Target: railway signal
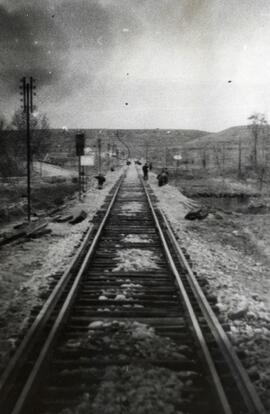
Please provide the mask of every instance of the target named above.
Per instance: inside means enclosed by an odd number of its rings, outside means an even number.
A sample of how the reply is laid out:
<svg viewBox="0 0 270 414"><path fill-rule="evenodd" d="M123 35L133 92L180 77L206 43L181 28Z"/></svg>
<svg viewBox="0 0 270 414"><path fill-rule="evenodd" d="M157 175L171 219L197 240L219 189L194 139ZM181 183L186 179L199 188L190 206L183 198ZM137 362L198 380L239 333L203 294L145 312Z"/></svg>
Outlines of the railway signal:
<svg viewBox="0 0 270 414"><path fill-rule="evenodd" d="M35 83L34 85L35 81L32 76L28 78L24 77L21 80L20 90L21 90L20 94L23 95L21 99L23 112L26 114L26 134L27 156L27 201L28 199L27 206L27 211L28 221L32 220L31 219L31 161L32 157L31 150L31 137L30 118L30 114L34 112L33 96L36 96L34 91L36 88Z"/></svg>
<svg viewBox="0 0 270 414"><path fill-rule="evenodd" d="M85 143L85 138L84 133L78 133L75 138L76 140L76 154L77 156L81 156L84 155Z"/></svg>

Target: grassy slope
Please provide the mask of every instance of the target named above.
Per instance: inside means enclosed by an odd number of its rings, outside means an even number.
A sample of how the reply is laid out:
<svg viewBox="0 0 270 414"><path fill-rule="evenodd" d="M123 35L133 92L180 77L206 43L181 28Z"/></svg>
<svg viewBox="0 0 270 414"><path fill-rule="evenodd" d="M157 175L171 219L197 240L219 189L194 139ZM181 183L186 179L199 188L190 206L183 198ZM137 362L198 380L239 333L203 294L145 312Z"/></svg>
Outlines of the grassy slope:
<svg viewBox="0 0 270 414"><path fill-rule="evenodd" d="M211 145L217 143L238 143L239 137L243 143L250 143L253 139L250 131L247 126L235 126L237 127L232 127L216 133L206 135L199 139L197 138L191 140L187 143L195 146L200 146Z"/></svg>
<svg viewBox="0 0 270 414"><path fill-rule="evenodd" d="M167 145L176 145L182 144L192 139L199 138L209 133L204 131L190 130L163 130L157 129L153 130L149 129L150 130L118 130L119 136L121 140L129 145L136 150L138 147L147 145L148 143L149 147L163 145L165 140ZM116 136L116 130L109 130L105 129L101 130L93 129L87 129L89 130L84 130L86 139L87 145L94 147L98 138L101 138L103 146L105 149L108 143L115 144L120 147L123 145L119 142ZM77 130L72 130L64 132L60 130L52 130L51 142L53 151L63 151L63 143L68 152L74 152L74 138Z"/></svg>

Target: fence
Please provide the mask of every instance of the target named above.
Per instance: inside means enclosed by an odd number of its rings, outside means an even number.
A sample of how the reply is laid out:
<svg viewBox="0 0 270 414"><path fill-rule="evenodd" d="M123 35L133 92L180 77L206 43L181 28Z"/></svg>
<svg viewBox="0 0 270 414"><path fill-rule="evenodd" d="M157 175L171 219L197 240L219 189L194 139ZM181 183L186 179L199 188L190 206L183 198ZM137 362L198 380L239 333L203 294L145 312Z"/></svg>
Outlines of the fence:
<svg viewBox="0 0 270 414"><path fill-rule="evenodd" d="M224 143L220 142L213 145L208 145L203 147L181 146L167 148L166 155L164 159L161 158L159 164L165 164L169 167L177 170L201 173L203 172L211 174L218 173L219 175L223 175L229 172L235 172L239 177L247 171L253 169L254 165L254 147L253 143L244 143L240 142L236 143ZM257 146L257 166L258 172L260 169L269 170L268 166L270 159L270 146L267 142ZM182 159L178 161L173 158L175 154L181 154Z"/></svg>

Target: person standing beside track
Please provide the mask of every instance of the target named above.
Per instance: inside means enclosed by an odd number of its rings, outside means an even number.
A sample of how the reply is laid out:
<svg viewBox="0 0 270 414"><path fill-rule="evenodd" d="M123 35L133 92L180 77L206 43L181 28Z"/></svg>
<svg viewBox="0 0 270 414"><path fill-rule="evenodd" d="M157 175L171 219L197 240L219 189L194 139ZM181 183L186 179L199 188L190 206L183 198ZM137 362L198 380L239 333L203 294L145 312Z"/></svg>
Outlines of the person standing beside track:
<svg viewBox="0 0 270 414"><path fill-rule="evenodd" d="M159 186L162 186L168 183L168 172L167 168L163 168L161 172L157 175L158 183Z"/></svg>
<svg viewBox="0 0 270 414"><path fill-rule="evenodd" d="M96 178L98 182L98 189L102 189L103 185L103 184L106 180L106 179L102 173L99 173L98 175L93 178Z"/></svg>
<svg viewBox="0 0 270 414"><path fill-rule="evenodd" d="M164 180L164 184L167 184L169 180L169 175L168 168L164 168L165 175Z"/></svg>
<svg viewBox="0 0 270 414"><path fill-rule="evenodd" d="M147 163L145 163L142 168L143 172L143 176L144 180L148 180L148 170L149 168Z"/></svg>

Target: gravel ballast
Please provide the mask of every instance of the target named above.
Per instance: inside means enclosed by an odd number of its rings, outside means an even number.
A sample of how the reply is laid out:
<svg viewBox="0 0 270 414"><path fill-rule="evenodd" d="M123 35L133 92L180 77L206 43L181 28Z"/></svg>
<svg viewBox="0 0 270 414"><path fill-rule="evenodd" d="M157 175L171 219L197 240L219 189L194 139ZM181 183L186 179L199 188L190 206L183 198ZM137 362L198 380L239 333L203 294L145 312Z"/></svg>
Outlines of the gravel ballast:
<svg viewBox="0 0 270 414"><path fill-rule="evenodd" d="M207 289L209 293L217 297L217 307L223 320L228 323L230 328L228 335L240 357L266 408L270 414L270 300L269 296L270 284L269 269L265 260L260 261L257 255L250 254L242 247L243 241L239 240L239 248L233 231L230 237L224 238L222 232L226 227L226 220L231 223L232 217L227 218L224 214L222 225L220 225L221 217L216 217L212 214L204 221L188 222L184 218L188 210L185 196L175 187L168 185L158 188L156 177L151 173L150 178L150 184L159 201L158 205L165 213L178 237L179 245L185 249L190 257L193 269L197 274L198 279L207 281ZM235 216L234 226L239 225ZM242 232L235 230L237 234Z"/></svg>
<svg viewBox="0 0 270 414"><path fill-rule="evenodd" d="M67 222L59 223L51 221L48 226L51 230L51 233L36 239L21 240L2 247L0 251L0 289L1 293L0 312L0 372L4 369L8 360L16 347L18 337L27 325L32 309L44 303L52 278L56 275L63 274L81 244L85 232L92 226L91 219L100 207L122 171L109 172L106 176L106 183L103 189L99 190L95 187L90 188L82 201L75 199L69 202L62 211L62 215L76 215L78 211L84 210L87 214L87 218L74 226Z"/></svg>

